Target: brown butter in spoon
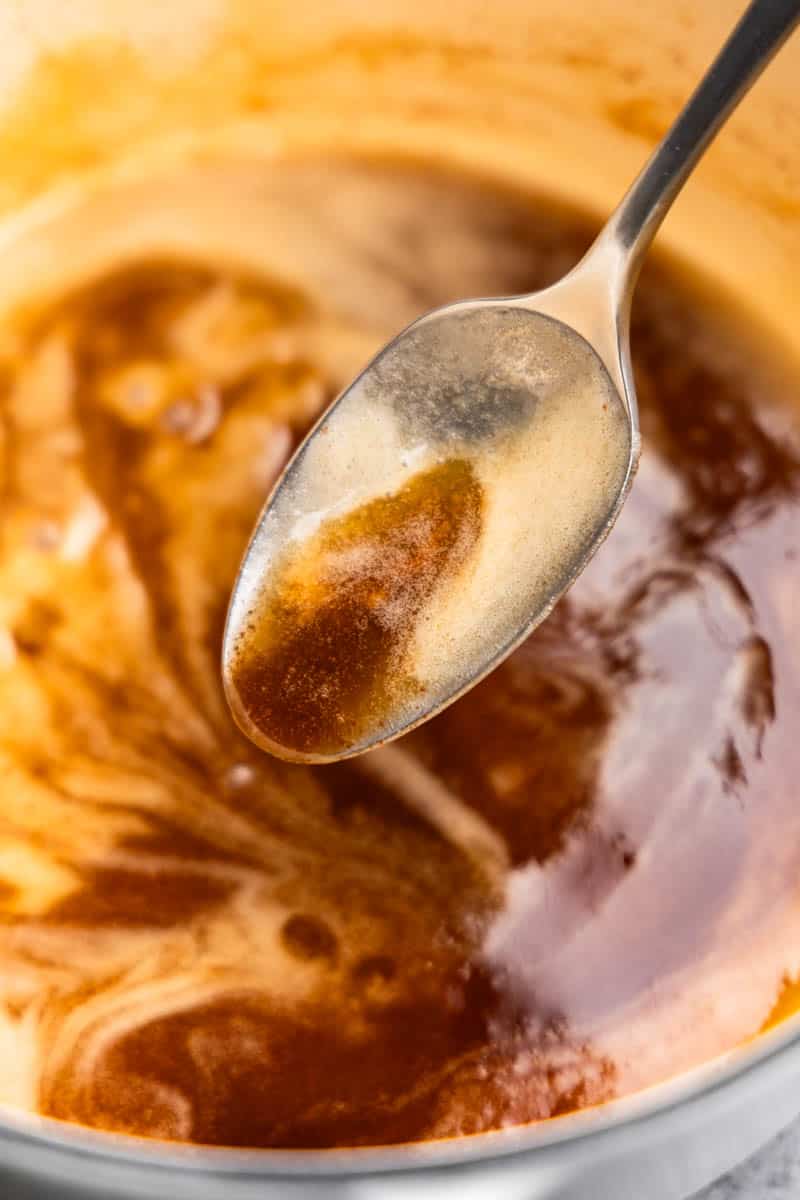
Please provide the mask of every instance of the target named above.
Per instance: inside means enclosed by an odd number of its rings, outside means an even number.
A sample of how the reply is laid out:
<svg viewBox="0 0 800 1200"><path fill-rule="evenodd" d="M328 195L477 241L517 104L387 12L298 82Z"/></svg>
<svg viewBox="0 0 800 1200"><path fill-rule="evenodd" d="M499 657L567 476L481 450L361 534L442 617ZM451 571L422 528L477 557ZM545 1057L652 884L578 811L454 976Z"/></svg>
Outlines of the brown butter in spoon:
<svg viewBox="0 0 800 1200"><path fill-rule="evenodd" d="M231 678L238 704L237 717L265 748L324 757L351 745L386 712L395 710L411 699L418 688L409 651L415 629L434 593L466 564L481 534L484 496L482 486L468 460L457 457L417 473L395 493L368 501L344 516L328 519L296 549L288 550L275 582L253 610L236 648Z"/></svg>

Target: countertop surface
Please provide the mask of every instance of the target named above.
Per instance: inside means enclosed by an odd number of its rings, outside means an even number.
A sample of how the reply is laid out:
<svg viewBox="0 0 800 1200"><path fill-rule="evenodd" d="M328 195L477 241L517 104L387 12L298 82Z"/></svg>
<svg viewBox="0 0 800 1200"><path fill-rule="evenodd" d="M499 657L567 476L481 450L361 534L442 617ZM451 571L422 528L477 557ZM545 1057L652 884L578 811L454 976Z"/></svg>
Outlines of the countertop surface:
<svg viewBox="0 0 800 1200"><path fill-rule="evenodd" d="M798 1200L800 1196L800 1119L742 1166L696 1196L695 1200Z"/></svg>

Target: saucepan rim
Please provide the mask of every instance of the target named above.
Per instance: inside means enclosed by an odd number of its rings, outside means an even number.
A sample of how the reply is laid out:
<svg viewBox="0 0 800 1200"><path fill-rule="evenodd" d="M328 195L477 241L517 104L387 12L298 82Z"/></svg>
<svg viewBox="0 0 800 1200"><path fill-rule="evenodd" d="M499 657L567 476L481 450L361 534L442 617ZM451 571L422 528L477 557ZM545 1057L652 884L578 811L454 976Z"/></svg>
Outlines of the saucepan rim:
<svg viewBox="0 0 800 1200"><path fill-rule="evenodd" d="M0 1165L4 1146L24 1146L30 1153L51 1150L123 1167L257 1178L314 1178L370 1175L479 1164L516 1155L534 1154L552 1148L605 1141L667 1118L672 1113L710 1102L712 1098L796 1066L800 1071L800 1012L730 1051L677 1076L630 1095L566 1115L505 1130L419 1142L380 1146L295 1150L234 1148L178 1143L106 1132L0 1105Z"/></svg>

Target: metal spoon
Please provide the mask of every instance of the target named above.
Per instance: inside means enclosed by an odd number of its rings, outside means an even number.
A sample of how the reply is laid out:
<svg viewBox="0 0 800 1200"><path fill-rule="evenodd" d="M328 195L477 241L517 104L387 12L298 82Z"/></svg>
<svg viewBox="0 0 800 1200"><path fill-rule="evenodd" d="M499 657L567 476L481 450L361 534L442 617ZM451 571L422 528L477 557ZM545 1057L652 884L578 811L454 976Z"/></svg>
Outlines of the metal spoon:
<svg viewBox="0 0 800 1200"><path fill-rule="evenodd" d="M493 669L538 625L584 568L618 517L636 470L641 442L629 347L631 297L644 255L673 201L712 138L799 21L800 0L753 0L713 65L583 260L561 282L531 296L461 302L430 312L397 336L328 409L286 468L261 514L232 593L223 644L223 680L230 707L241 728L257 745L294 761L331 761L356 754L399 736L441 710ZM414 687L393 697L390 691L355 723L344 721L339 737L284 737L268 727L241 686L238 667L255 621L290 552L333 519L382 495L398 494L416 474L456 460L478 478L485 500L483 533L470 561L450 571L450 584L415 606L407 538L400 540L398 595L414 618L405 654L413 664ZM396 620L391 604L376 620Z"/></svg>

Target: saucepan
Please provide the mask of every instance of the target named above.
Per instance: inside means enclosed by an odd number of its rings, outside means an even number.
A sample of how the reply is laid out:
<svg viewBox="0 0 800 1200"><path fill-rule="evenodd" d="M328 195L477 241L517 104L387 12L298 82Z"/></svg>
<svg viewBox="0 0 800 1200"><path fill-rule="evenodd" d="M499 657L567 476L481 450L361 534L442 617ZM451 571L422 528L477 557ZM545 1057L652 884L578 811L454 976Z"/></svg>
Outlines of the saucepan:
<svg viewBox="0 0 800 1200"><path fill-rule="evenodd" d="M404 0L306 0L172 0L164 5L131 0L21 0L0 9L0 308L47 289L55 272L78 279L160 229L149 212L115 225L111 205L98 203L97 220L56 265L51 233L78 205L134 184L142 170L170 173L176 163L245 151L267 161L275 152L336 151L365 155L411 155L474 172L605 216L685 98L743 8L739 0L595 0L589 5L552 0ZM95 1133L4 1108L0 1112L0 1187L9 1200L120 1200L170 1196L177 1200L426 1200L562 1198L680 1200L738 1163L800 1112L800 1017L795 1016L721 1058L631 1097L522 1129L405 1147L303 1152L210 1150ZM673 255L698 268L751 311L754 323L790 346L800 323L800 87L800 37L784 49L708 154L659 237ZM196 195L170 233L186 250L225 245L226 229Z"/></svg>

